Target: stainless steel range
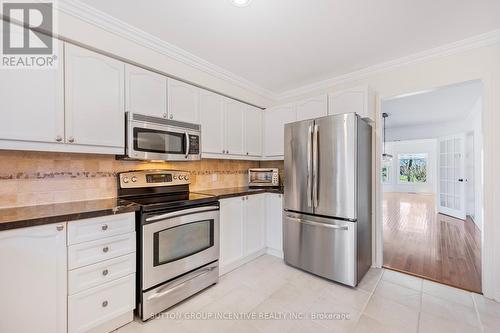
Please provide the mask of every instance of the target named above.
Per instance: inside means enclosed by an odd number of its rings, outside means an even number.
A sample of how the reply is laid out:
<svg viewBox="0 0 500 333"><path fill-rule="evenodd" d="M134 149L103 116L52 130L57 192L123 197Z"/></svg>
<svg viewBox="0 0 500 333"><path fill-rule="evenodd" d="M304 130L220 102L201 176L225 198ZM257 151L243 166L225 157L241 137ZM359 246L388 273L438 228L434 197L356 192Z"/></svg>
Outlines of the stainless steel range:
<svg viewBox="0 0 500 333"><path fill-rule="evenodd" d="M119 197L141 205L141 209L137 216L138 244L138 268L139 276L137 289L139 317L145 320L217 282L219 274L218 260L219 256L219 202L212 196L189 192L189 172L156 170L154 171L134 171L119 173Z"/></svg>

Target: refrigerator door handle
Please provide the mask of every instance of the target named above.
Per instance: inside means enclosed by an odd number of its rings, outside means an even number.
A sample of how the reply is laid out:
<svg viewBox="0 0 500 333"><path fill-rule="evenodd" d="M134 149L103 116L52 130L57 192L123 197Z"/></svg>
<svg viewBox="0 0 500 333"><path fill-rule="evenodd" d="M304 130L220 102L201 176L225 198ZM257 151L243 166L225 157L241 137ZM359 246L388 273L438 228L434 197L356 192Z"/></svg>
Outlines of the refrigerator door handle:
<svg viewBox="0 0 500 333"><path fill-rule="evenodd" d="M312 207L312 148L313 150L312 143L313 127L311 124L308 129L307 153L307 201L308 207Z"/></svg>
<svg viewBox="0 0 500 333"><path fill-rule="evenodd" d="M324 223L317 222L304 220L299 218L293 217L287 215L287 218L291 221L313 226L322 227L331 229L344 230L348 230L348 227L346 226L337 225Z"/></svg>
<svg viewBox="0 0 500 333"><path fill-rule="evenodd" d="M318 200L319 202L318 193L318 184L319 180L318 169L318 148L319 150L318 143L318 137L319 127L316 123L314 126L313 135L313 158L312 156L313 162L313 182L312 186L313 186L312 192L313 202L313 206L316 207L318 206Z"/></svg>

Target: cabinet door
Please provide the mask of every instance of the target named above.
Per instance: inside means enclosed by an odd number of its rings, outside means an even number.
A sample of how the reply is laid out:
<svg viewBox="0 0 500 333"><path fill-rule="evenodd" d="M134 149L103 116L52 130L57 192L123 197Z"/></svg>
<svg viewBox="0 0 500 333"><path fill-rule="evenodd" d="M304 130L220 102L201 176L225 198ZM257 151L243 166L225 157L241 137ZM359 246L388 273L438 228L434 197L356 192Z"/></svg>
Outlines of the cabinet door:
<svg viewBox="0 0 500 333"><path fill-rule="evenodd" d="M199 88L173 79L168 79L168 109L169 119L192 123L199 123L198 100Z"/></svg>
<svg viewBox="0 0 500 333"><path fill-rule="evenodd" d="M52 224L41 226L18 229L0 232L0 265L2 269L0 276L0 294L2 299L0 303L0 312L2 316L0 323L0 332L36 333L66 333L66 304L67 296L66 237L65 224Z"/></svg>
<svg viewBox="0 0 500 333"><path fill-rule="evenodd" d="M243 257L243 197L220 200L220 259L221 269L235 262Z"/></svg>
<svg viewBox="0 0 500 333"><path fill-rule="evenodd" d="M297 103L297 121L322 117L328 115L328 97L326 94L324 95L314 97L301 101Z"/></svg>
<svg viewBox="0 0 500 333"><path fill-rule="evenodd" d="M66 67L65 79L66 121L66 142L74 144L110 147L124 148L125 139L124 130L124 63L97 53L66 43L65 55Z"/></svg>
<svg viewBox="0 0 500 333"><path fill-rule="evenodd" d="M266 157L278 157L282 158L284 154L284 124L296 121L296 110L294 105L287 105L278 107L277 107L264 111L264 128L265 138L264 153Z"/></svg>
<svg viewBox="0 0 500 333"><path fill-rule="evenodd" d="M363 118L368 118L372 120L374 119L374 95L368 86L361 86L333 93L329 97L329 114L356 113Z"/></svg>
<svg viewBox="0 0 500 333"><path fill-rule="evenodd" d="M246 152L244 150L244 107L242 103L232 100L226 98L225 103L225 131L226 135L225 139L225 143L227 154L234 155L246 155Z"/></svg>
<svg viewBox="0 0 500 333"><path fill-rule="evenodd" d="M256 195L245 196L244 239L245 255L249 255L265 248L266 244L265 239L265 220L266 216L265 194L260 194Z"/></svg>
<svg viewBox="0 0 500 333"><path fill-rule="evenodd" d="M201 132L202 138L201 143L202 149L202 153L224 154L225 149L224 144L224 129L225 131L224 122L224 112L223 97L214 93L204 90L200 90L199 103L200 117L202 130Z"/></svg>
<svg viewBox="0 0 500 333"><path fill-rule="evenodd" d="M270 249L276 251L276 254L281 256L283 255L282 234L282 195L278 194L266 193L266 246Z"/></svg>
<svg viewBox="0 0 500 333"><path fill-rule="evenodd" d="M125 87L126 91L126 111L158 117L167 118L167 79L165 76L134 66L126 64L126 83Z"/></svg>
<svg viewBox="0 0 500 333"><path fill-rule="evenodd" d="M246 106L244 112L245 120L244 118L245 130L245 147L246 155L250 156L259 157L262 155L262 110L250 106Z"/></svg>
<svg viewBox="0 0 500 333"><path fill-rule="evenodd" d="M58 48L58 67L51 69L2 69L0 75L0 112L1 116L0 127L0 140L18 140L56 143L62 141L64 137L64 87L63 43L53 39L54 47Z"/></svg>

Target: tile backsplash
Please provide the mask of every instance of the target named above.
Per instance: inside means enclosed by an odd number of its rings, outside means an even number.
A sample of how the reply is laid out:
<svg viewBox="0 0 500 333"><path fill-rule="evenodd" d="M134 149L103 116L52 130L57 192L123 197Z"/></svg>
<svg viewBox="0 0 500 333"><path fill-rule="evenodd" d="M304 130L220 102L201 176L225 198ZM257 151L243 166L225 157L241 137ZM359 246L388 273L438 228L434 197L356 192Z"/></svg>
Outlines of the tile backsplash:
<svg viewBox="0 0 500 333"><path fill-rule="evenodd" d="M283 161L271 162L244 161L205 159L201 161L189 162L173 162L153 163L116 160L114 156L102 155L14 151L0 150L0 208L85 200L89 200L115 197L117 189L116 173L124 171L146 169L171 169L189 171L191 175L191 191L218 188L247 186L247 169L255 167L278 167L283 170Z"/></svg>

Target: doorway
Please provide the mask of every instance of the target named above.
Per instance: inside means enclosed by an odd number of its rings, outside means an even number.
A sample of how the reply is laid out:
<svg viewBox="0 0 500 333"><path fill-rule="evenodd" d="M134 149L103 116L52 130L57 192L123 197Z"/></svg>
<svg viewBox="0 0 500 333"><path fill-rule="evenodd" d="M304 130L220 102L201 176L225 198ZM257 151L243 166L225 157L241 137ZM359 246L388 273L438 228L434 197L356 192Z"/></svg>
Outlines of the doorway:
<svg viewBox="0 0 500 333"><path fill-rule="evenodd" d="M382 189L383 267L481 294L482 200L482 134L481 121L483 88L481 81L470 81L462 83L394 97L382 100L382 113L386 115L380 180Z"/></svg>

